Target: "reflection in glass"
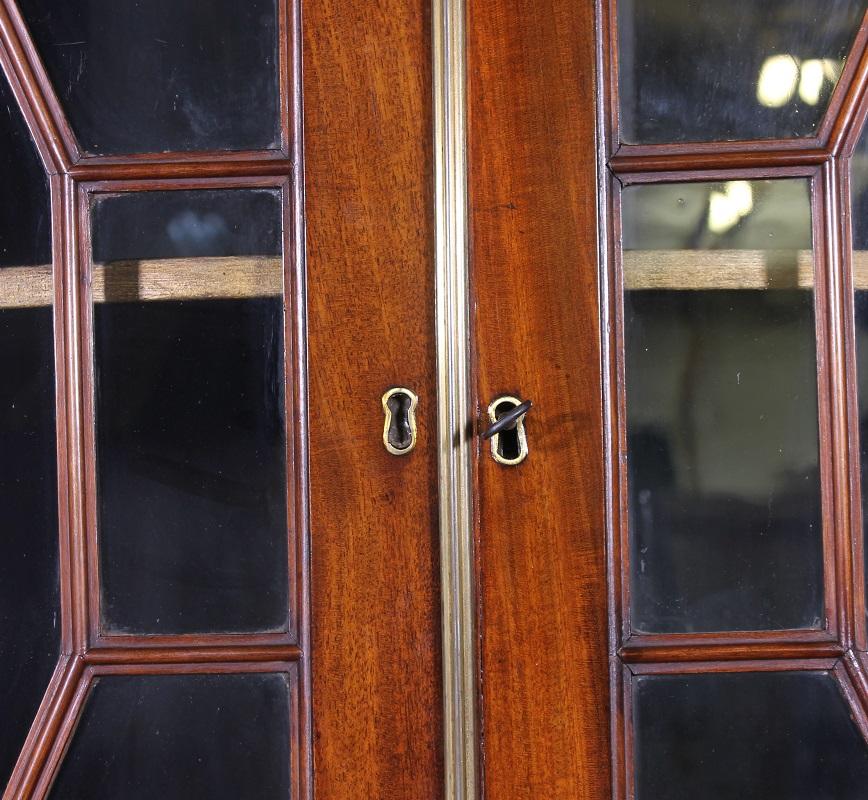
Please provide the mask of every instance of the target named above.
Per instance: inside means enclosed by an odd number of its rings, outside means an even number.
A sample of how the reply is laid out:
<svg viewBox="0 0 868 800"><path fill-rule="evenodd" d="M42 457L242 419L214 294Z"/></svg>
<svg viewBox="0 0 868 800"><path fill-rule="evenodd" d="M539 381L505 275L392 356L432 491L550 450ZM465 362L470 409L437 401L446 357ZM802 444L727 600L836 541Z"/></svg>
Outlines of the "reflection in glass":
<svg viewBox="0 0 868 800"><path fill-rule="evenodd" d="M632 630L649 633L806 628L820 627L823 617L821 506L818 461L818 419L809 186L805 180L634 186L623 190L624 307Z"/></svg>
<svg viewBox="0 0 868 800"><path fill-rule="evenodd" d="M290 796L290 750L289 689L286 676L279 674L120 676L98 678L88 698L82 716L49 796L54 800L193 800L287 800Z"/></svg>
<svg viewBox="0 0 868 800"><path fill-rule="evenodd" d="M92 212L98 492L103 628L113 633L225 633L286 630L288 583L281 220L280 192L270 189L151 192L97 196Z"/></svg>
<svg viewBox="0 0 868 800"><path fill-rule="evenodd" d="M86 152L101 155L175 151L269 149L279 144L279 76L277 0L207 0L149 0L145 2L118 2L114 0L19 0L18 4L78 141Z"/></svg>
<svg viewBox="0 0 868 800"><path fill-rule="evenodd" d="M6 784L57 662L60 642L59 568L55 430L55 403L52 304L51 228L48 181L15 100L4 77L0 76L0 249L0 469L0 688L0 789Z"/></svg>
<svg viewBox="0 0 868 800"><path fill-rule="evenodd" d="M681 0L618 0L620 124L622 141L633 143L652 143L800 137L812 135L821 121L866 7L865 0L766 0L732 0L726 3L702 0L686 4Z"/></svg>
<svg viewBox="0 0 868 800"><path fill-rule="evenodd" d="M868 784L868 748L833 677L823 672L774 672L651 676L637 678L634 687L634 708L636 800L735 800L820 800L863 800Z"/></svg>
<svg viewBox="0 0 868 800"><path fill-rule="evenodd" d="M868 137L863 133L852 158L850 186L852 210L853 253L851 258L854 290L859 423L862 490L863 537L868 544L868 472ZM868 587L868 558L866 558L866 587Z"/></svg>

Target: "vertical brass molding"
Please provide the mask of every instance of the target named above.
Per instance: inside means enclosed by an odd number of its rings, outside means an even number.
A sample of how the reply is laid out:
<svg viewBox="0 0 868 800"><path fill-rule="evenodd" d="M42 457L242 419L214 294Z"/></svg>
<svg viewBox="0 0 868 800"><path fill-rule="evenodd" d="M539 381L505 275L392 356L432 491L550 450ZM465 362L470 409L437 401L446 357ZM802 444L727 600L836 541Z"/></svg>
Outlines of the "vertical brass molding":
<svg viewBox="0 0 868 800"><path fill-rule="evenodd" d="M469 344L470 340L467 198L466 127L465 0L432 0L433 29L436 267L436 327L438 374L438 444L443 646L445 799L450 800L477 800L475 625L472 504L472 417Z"/></svg>

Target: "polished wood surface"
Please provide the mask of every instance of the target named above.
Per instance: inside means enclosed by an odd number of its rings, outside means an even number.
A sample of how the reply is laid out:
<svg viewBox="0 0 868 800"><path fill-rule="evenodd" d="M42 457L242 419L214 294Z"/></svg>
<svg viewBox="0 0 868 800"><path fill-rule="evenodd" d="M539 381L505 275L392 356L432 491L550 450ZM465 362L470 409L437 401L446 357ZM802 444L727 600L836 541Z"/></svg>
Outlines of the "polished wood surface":
<svg viewBox="0 0 868 800"><path fill-rule="evenodd" d="M312 797L311 718L316 718L316 788L319 797L436 797L442 793L441 718L435 445L432 426L434 394L430 51L430 10L426 4L388 3L376 9L346 2L311 4L304 30L308 100L308 295L300 278L305 267L301 95L300 5L280 0L282 137L280 150L251 153L173 153L97 159L80 154L14 4L0 0L0 59L18 95L48 171L62 175L52 180L55 245L53 285L46 285L47 269L33 276L41 303L53 288L57 322L58 406L64 653L4 798L45 798L75 728L92 675L171 670L178 673L275 670L293 673L297 692L292 713L293 798ZM245 186L250 181L286 184L283 283L268 281L267 293L283 290L286 302L286 395L296 436L287 475L294 497L289 529L300 549L291 553L297 588L297 627L279 636L99 637L94 609L98 594L93 513L93 380L87 319L91 300L106 296L97 266L89 286L86 191ZM191 296L260 293L244 264L221 264L223 279L209 284L180 276L182 264L125 265L114 289L116 299L154 299L179 290ZM397 459L383 449L381 394L395 382L411 386L420 396L420 444L410 457ZM308 592L308 554L313 553L319 582L316 592ZM316 657L316 710L311 715L310 661ZM307 536L308 485L315 534L311 548ZM308 630L312 596L316 637L312 655ZM151 267L175 277L161 287ZM310 330L311 354L307 359L304 331ZM307 415L307 385L316 410Z"/></svg>
<svg viewBox="0 0 868 800"><path fill-rule="evenodd" d="M439 798L443 791L435 388L431 54L431 10L427 2L324 0L305 5L304 40L305 164L309 322L314 761L316 796L330 800ZM408 456L390 456L383 444L381 395L393 386L406 386L418 395L418 445Z"/></svg>
<svg viewBox="0 0 868 800"><path fill-rule="evenodd" d="M335 0L309 5L302 32L299 2L280 0L281 147L273 151L145 154L95 159L80 152L16 7L8 0L0 0L0 60L19 98L52 181L55 250L53 273L45 266L4 271L10 305L48 304L53 296L57 320L58 406L64 653L4 798L45 797L80 716L90 681L96 674L179 673L276 670L291 673L297 690L292 715L293 797L359 798L437 798L443 790L440 628L435 417L430 9L427 3L389 0L376 6ZM88 319L92 302L268 295L282 292L286 303L286 398L295 433L287 475L293 498L289 529L299 550L292 549L294 628L280 635L143 637L99 636L93 474L93 384ZM247 185L251 182L285 185L284 263L244 259L210 262L211 275L184 260L124 264L109 282L102 264L89 270L87 192ZM381 395L398 383L419 393L419 446L407 457L395 458L383 448ZM309 591L308 560L313 562L316 586Z"/></svg>
<svg viewBox="0 0 868 800"><path fill-rule="evenodd" d="M279 149L250 153L175 153L93 158L81 153L12 0L0 0L0 58L52 178L55 265L0 271L0 306L56 305L63 654L4 798L46 797L95 675L281 670L294 676L293 776L298 798L435 800L444 788L435 414L431 17L428 0L322 0L303 4L280 0L282 133ZM868 681L866 641L852 289L868 287L868 260L849 257L847 160L868 111L868 28L864 24L822 127L812 139L646 146L620 145L617 128L615 0L494 0L468 4L469 188L477 429L492 398L506 394L535 401L526 423L530 457L515 468L496 464L482 444L475 464L481 795L488 800L622 800L631 794L630 683L637 674L819 668L833 670L860 725L868 727ZM815 179L818 310L826 493L835 496L826 516L826 576L835 599L828 630L633 636L620 597L627 568L618 537L626 510L618 469L627 456L618 414L619 291L627 289L811 286L809 253L779 263L764 253L632 252L619 262L616 195L622 183L807 175ZM96 627L95 524L85 516L94 496L93 459L86 452L94 427L87 315L95 302L253 296L282 292L287 299L287 386L298 438L295 450L297 629L277 637L100 637ZM100 264L87 285L87 230L80 191L91 180L106 192L126 181L151 182L150 189L279 181L287 185L284 283L275 282L271 260L178 260L123 264L108 287ZM419 445L399 459L383 448L381 396L398 384L418 394Z"/></svg>
<svg viewBox="0 0 868 800"><path fill-rule="evenodd" d="M530 455L516 468L496 465L485 446L480 452L478 474L478 555L484 785L487 799L570 800L610 797L606 591L596 214L597 185L595 140L594 11L592 3L493 0L484 4L469 3L469 150L471 226L479 405L483 409L498 395L509 394L535 402L525 421Z"/></svg>

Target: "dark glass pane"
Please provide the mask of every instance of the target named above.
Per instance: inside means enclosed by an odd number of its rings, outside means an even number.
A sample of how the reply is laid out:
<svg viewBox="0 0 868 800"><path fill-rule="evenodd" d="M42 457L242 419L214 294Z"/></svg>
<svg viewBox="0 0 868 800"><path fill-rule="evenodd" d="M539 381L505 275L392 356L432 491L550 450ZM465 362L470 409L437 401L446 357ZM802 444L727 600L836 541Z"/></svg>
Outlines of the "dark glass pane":
<svg viewBox="0 0 868 800"><path fill-rule="evenodd" d="M814 134L822 118L865 9L865 0L731 0L723 4L714 0L618 0L621 138L628 143L647 143L802 137Z"/></svg>
<svg viewBox="0 0 868 800"><path fill-rule="evenodd" d="M288 594L281 237L281 204L279 191L267 189L136 193L98 197L93 208L94 286L94 352L97 382L97 457L103 627L110 632L161 633L225 633L286 630Z"/></svg>
<svg viewBox="0 0 868 800"><path fill-rule="evenodd" d="M855 299L855 321L858 391L858 399L862 488L863 535L868 543L868 137L863 133L852 158L850 186L852 202L853 248L852 264ZM866 558L866 587L868 587L868 558Z"/></svg>
<svg viewBox="0 0 868 800"><path fill-rule="evenodd" d="M20 111L4 76L0 72L0 167L3 179L0 183L0 267L51 265L51 222L48 180Z"/></svg>
<svg viewBox="0 0 868 800"><path fill-rule="evenodd" d="M818 422L810 208L806 180L628 187L623 194L625 296L624 309L631 566L632 628L640 632L687 632L820 627L823 617L821 503L818 461Z"/></svg>
<svg viewBox="0 0 868 800"><path fill-rule="evenodd" d="M634 701L636 798L647 800L864 800L868 785L868 749L832 676L819 672L777 672L643 677L636 679Z"/></svg>
<svg viewBox="0 0 868 800"><path fill-rule="evenodd" d="M108 0L20 0L19 6L74 131L84 151L95 154L206 150L268 149L280 142L277 0L210 0L204 4L195 0L150 0L143 2Z"/></svg>
<svg viewBox="0 0 868 800"><path fill-rule="evenodd" d="M286 677L279 674L247 674L235 675L112 676L98 679L87 701L83 714L50 795L54 800L186 800L201 798L212 800L287 800L290 796L290 746L289 691Z"/></svg>
<svg viewBox="0 0 868 800"><path fill-rule="evenodd" d="M58 659L60 630L54 379L49 185L23 119L5 79L0 75L0 346L0 512L3 522L0 532L0 754L0 790L7 782Z"/></svg>

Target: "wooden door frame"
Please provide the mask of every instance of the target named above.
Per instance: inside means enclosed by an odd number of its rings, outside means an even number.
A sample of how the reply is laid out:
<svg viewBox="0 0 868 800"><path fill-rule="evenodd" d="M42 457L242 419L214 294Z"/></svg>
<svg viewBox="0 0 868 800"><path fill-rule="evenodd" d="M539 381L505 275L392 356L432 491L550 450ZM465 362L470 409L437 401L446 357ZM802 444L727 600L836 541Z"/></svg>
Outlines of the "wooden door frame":
<svg viewBox="0 0 868 800"><path fill-rule="evenodd" d="M465 147L469 138L477 156L496 146L495 126L526 138L512 143L538 148L523 177L543 181L547 171L577 167L587 177L587 163L574 151L546 140L556 137L527 123L534 115L552 114L556 129L566 128L570 115L597 115L598 129L595 193L599 191L599 242L595 242L602 288L599 317L589 325L617 336L617 182L811 175L815 217L828 223L815 230L821 273L827 275L827 322L818 340L828 358L830 423L825 430L833 505L825 521L835 526L828 573L838 578L830 603L829 636L705 637L701 642L661 639L646 645L621 639L618 340L601 335L604 398L599 424L608 449L588 469L605 471L610 611L610 683L618 694L624 663L755 665L760 658L840 659L865 706L867 680L857 651L866 648L860 506L854 477L859 459L850 420L856 417L852 310L848 306L847 276L837 277L847 252L847 160L866 111L862 99L868 85L868 28L864 24L817 137L708 145L621 145L617 137L615 0L600 0L593 5L551 0L541 13L538 5L491 0L484 12L465 0L433 0L434 129L441 546L446 798L472 800L483 791L486 755L485 714L476 705L489 709L489 734L500 736L510 701L526 705L510 751L516 763L490 762L492 784L502 788L507 772L515 771L515 797L528 787L538 794L563 776L565 797L579 784L575 763L561 777L545 760L559 761L572 741L555 739L542 742L530 732L582 698L566 689L549 686L532 709L534 678L522 675L514 699L482 669L492 655L476 639L486 633L481 620L496 583L505 608L484 617L490 626L518 622L524 638L509 651L516 674L541 663L550 673L564 668L559 655L546 651L545 626L552 623L526 596L539 600L549 588L546 582L577 574L569 541L556 531L536 538L539 556L565 559L516 586L498 582L506 567L479 546L484 529L472 500L479 488L491 490L488 456L477 447L489 364L474 365L467 343L476 332L492 333L487 301L497 287L498 271L526 281L535 265L506 258L495 264L486 253L474 251L486 284L471 287L470 227L482 241L483 213L511 213L515 208L483 209L475 206ZM163 645L132 650L91 647L86 590L92 578L86 549L88 476L78 456L91 423L81 399L92 392L92 377L82 370L81 310L76 286L81 275L79 243L86 235L78 215L81 185L119 180L210 181L244 185L250 178L284 176L292 186L291 231L284 258L304 264L299 2L280 0L281 146L271 151L93 157L79 151L58 100L12 0L0 0L0 57L52 182L64 656L25 749L7 796L40 795L91 675L110 664L113 670L168 663L216 672L246 664L300 663L299 797L310 791L310 668L308 654L308 546L306 529L299 529L299 644L231 647L225 642L192 641L189 648ZM468 96L466 55L474 69L503 52L519 59L526 47L549 74L584 63L597 103L589 108L567 74L566 97L548 106L544 88L528 70L470 75L470 92L487 86L484 80L516 81L526 105L522 108L496 108L484 128L476 95ZM504 225L519 242L532 240L531 230L576 234L566 210L554 229L541 211L520 209L526 226ZM615 797L620 798L627 767L622 761L621 698L612 699ZM502 26L466 36L465 24L475 13L496 17ZM295 321L304 329L304 285L292 285ZM554 312L567 320L569 297L552 294ZM521 531L497 531L497 544L508 545ZM542 319L529 324L543 353ZM295 358L300 376L306 343L299 338ZM522 754L515 742L550 753ZM567 626L557 634L564 637L583 635ZM304 378L298 379L299 402L305 402ZM544 475L550 488L564 473ZM564 257L573 242L558 244ZM587 56L592 36L596 60ZM483 301L475 317L472 301Z"/></svg>
<svg viewBox="0 0 868 800"><path fill-rule="evenodd" d="M282 672L288 676L293 717L290 735L292 796L311 796L311 721L309 623L309 549L307 479L307 423L304 255L301 112L300 7L298 0L277 0L280 142L274 149L239 152L222 151L96 156L81 151L22 17L13 0L0 0L0 62L24 117L49 180L51 201L60 567L61 643L59 661L3 795L4 800L46 796L94 679L103 674L207 674ZM205 188L214 184L228 188L269 184L282 193L285 331L287 403L297 412L287 429L296 466L288 465L288 491L293 494L290 556L291 624L285 633L277 636L243 636L103 637L98 630L94 498L95 479L92 446L94 378L90 365L90 332L86 324L88 292L81 290L86 260L88 194L95 190L150 188Z"/></svg>
<svg viewBox="0 0 868 800"><path fill-rule="evenodd" d="M525 421L529 455L519 466L501 466L484 450L476 450L476 580L479 614L481 782L485 797L518 800L600 800L610 792L609 679L599 284L598 195L603 178L597 152L598 72L596 3L561 0L490 0L468 4L468 165L471 250L476 431L484 424L480 411L502 394L534 401Z"/></svg>
<svg viewBox="0 0 868 800"><path fill-rule="evenodd" d="M93 681L100 674L221 673L243 671L285 671L292 676L293 702L297 715L292 744L293 797L313 795L313 738L310 616L311 612L307 416L305 240L301 0L277 0L278 16L281 139L276 149L246 152L208 151L189 153L93 156L81 150L14 1L0 0L0 59L50 179L52 209L60 529L62 654L3 799L46 796ZM80 290L88 234L86 207L89 190L140 186L197 187L214 183L227 186L272 183L284 186L286 226L283 257L287 266L286 316L293 335L286 338L293 399L299 410L296 427L297 495L295 630L281 642L253 636L248 644L223 637L130 638L122 643L99 635L95 618L93 499L93 454L87 444L94 419L87 399L93 395L93 373L87 367L86 293ZM440 396L452 395L440 411L454 418L442 417L439 443L441 479L453 487L442 497L443 577L444 584L443 633L449 666L444 671L446 794L459 800L474 800L477 785L474 716L477 683L473 650L473 618L469 437L455 455L448 432L456 419L469 419L454 402L453 385L469 386L467 363L452 327L468 317L462 310L468 299L459 278L467 269L464 235L466 214L461 205L463 177L463 0L433 0L431 21L438 111L433 132L437 149L437 205L438 278L456 290L450 297L438 293L438 309L450 333L441 342Z"/></svg>
<svg viewBox="0 0 868 800"><path fill-rule="evenodd" d="M544 270L570 268L571 251L583 250L582 227L571 214L565 183L588 181L592 173L570 136L588 114L596 114L593 188L598 198L594 319L600 339L584 346L600 348L599 372L572 376L591 385L583 400L565 395L559 410L563 417L599 414L599 455L591 455L588 469L601 471L601 486L588 482L587 491L598 500L604 520L590 515L606 557L610 743L598 769L607 771L611 757L611 797L630 798L629 676L655 669L670 672L822 668L836 679L864 733L868 711L864 578L851 274L846 266L850 248L848 162L868 111L868 16L863 22L817 135L797 140L760 140L706 144L629 145L618 140L616 0L596 0L591 21L596 59L580 53L589 31L588 8L555 0L535 9L494 0L482 10L468 3L470 225L473 265L474 335L493 340L500 334L505 355L490 350L473 366L476 415L489 387L525 380L508 372L508 361L521 362L523 348L536 348L542 359L566 356L545 335L558 336L571 318L569 292L580 302L591 289L585 282L576 288L552 273L548 290L537 288L550 307L520 309L522 282L533 289L532 243L547 233L564 241L545 250ZM618 209L620 187L630 183L797 177L810 179L817 290L817 330L827 623L822 630L636 637L628 630L626 616L624 449ZM562 533L543 527L535 537L521 527L501 530L477 518L477 578L479 621L481 781L510 796L576 797L587 791L564 734L581 730L580 714L562 709L592 696L524 674L535 666L568 673L546 630L556 619L542 595L580 566ZM579 474L563 461L559 477L538 473L540 496L550 503L553 528L569 514L561 501ZM484 516L491 496L503 500L487 463L477 450L476 493ZM568 642L587 634L571 620L559 623L557 645L574 657L588 655ZM556 195L561 204L546 206L545 196L534 192L524 204L509 194L513 178ZM537 572L507 562L517 542L539 562ZM576 81L577 65L593 68L594 99L589 108L584 84ZM547 84L536 75L558 76L557 98L546 97ZM494 633L500 629L520 632L520 645ZM582 578L591 583L596 566L587 561ZM595 384L604 397L598 411L592 399ZM548 724L551 736L543 741L532 736ZM560 477L562 494L546 492ZM556 553L567 564L559 566L546 560ZM529 417L531 427L545 411L542 407ZM533 336L513 335L512 326Z"/></svg>
<svg viewBox="0 0 868 800"><path fill-rule="evenodd" d="M613 761L612 796L616 800L634 798L631 687L637 675L818 669L827 672L837 683L862 734L868 739L868 681L865 670L865 605L856 368L850 235L849 161L868 112L868 12L855 37L843 71L815 135L799 139L748 140L731 142L636 145L619 140L617 0L597 0L599 85L600 255L604 391L607 543L609 586L612 746ZM620 192L631 184L781 178L800 177L810 181L814 262L818 397L826 621L821 630L732 633L635 635L630 628L627 524L626 445L620 211Z"/></svg>

